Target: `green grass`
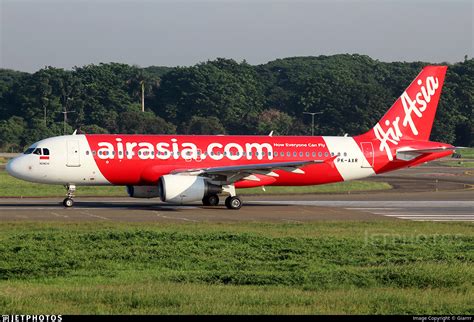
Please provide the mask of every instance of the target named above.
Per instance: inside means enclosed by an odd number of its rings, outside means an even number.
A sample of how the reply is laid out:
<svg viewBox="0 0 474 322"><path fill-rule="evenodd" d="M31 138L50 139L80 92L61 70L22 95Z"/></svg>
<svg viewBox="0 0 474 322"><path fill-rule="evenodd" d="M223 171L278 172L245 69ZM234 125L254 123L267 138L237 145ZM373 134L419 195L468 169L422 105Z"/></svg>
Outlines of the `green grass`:
<svg viewBox="0 0 474 322"><path fill-rule="evenodd" d="M452 167L459 167L474 168L474 161L444 161L440 163L443 164L441 165Z"/></svg>
<svg viewBox="0 0 474 322"><path fill-rule="evenodd" d="M467 148L465 149L460 149L456 151L456 152L461 154L462 158L470 158L474 159L474 148Z"/></svg>
<svg viewBox="0 0 474 322"><path fill-rule="evenodd" d="M224 224L214 223L179 224L171 223L126 223L0 223L0 311L6 313L144 313L244 313L279 313L426 314L473 314L474 244L474 225L469 223L372 222L324 222L301 224L241 223Z"/></svg>
<svg viewBox="0 0 474 322"><path fill-rule="evenodd" d="M66 192L65 187L58 185L52 185L32 183L14 178L4 171L0 171L0 197L41 197L64 196ZM82 186L77 188L76 196L127 196L126 189L124 186Z"/></svg>
<svg viewBox="0 0 474 322"><path fill-rule="evenodd" d="M263 192L261 188L247 189L239 189L239 194L259 194L263 193L274 194L283 194L288 193L292 194L311 193L341 193L351 191L383 190L392 188L389 184L384 182L351 181L332 184L316 186L294 187L266 187L267 192ZM58 185L39 184L23 181L10 176L4 171L0 171L0 197L40 197L65 196L65 188ZM127 196L126 189L124 186L78 186L76 196Z"/></svg>

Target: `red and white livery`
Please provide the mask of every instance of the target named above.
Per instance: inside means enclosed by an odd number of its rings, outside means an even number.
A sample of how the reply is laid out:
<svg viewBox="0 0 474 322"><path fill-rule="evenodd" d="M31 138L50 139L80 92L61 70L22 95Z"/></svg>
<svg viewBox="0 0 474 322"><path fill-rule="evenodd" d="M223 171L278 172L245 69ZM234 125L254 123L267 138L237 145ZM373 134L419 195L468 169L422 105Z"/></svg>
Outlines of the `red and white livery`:
<svg viewBox="0 0 474 322"><path fill-rule="evenodd" d="M103 135L75 135L52 137L35 143L22 155L11 160L7 166L7 171L14 177L34 182L66 185L67 197L63 203L67 208L73 205L73 195L77 186L98 185L126 185L130 197L141 198L160 197L162 201L181 204L191 202L202 201L204 205L214 206L219 203L219 195L229 195L224 202L229 209L240 209L242 202L234 189L264 186L291 186L316 185L362 178L385 172L416 165L452 154L455 147L448 144L429 141L430 134L446 72L447 66L426 66L378 123L367 133L353 137L313 136L241 136L155 135L129 135L125 134Z"/></svg>

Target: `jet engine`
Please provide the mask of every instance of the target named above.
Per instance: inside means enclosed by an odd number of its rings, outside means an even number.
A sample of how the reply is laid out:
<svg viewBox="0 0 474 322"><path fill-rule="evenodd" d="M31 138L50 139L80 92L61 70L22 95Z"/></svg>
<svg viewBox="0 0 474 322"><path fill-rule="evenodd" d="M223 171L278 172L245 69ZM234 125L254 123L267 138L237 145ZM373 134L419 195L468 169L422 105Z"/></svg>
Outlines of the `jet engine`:
<svg viewBox="0 0 474 322"><path fill-rule="evenodd" d="M206 196L214 194L218 194L222 192L222 187L220 186L209 183L205 178L197 176L175 175L163 175L159 181L160 197L163 202L178 203L182 204L187 202L200 201Z"/></svg>
<svg viewBox="0 0 474 322"><path fill-rule="evenodd" d="M135 198L155 198L160 196L159 186L127 186L127 192L130 197Z"/></svg>

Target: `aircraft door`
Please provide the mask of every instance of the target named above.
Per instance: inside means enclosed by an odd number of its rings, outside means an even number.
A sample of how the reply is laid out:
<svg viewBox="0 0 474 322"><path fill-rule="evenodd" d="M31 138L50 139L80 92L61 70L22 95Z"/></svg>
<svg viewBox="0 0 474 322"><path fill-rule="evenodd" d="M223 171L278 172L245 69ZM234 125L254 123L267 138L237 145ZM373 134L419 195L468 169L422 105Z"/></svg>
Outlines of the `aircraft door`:
<svg viewBox="0 0 474 322"><path fill-rule="evenodd" d="M81 165L80 162L80 156L79 141L73 140L71 141L67 141L67 162L66 166L71 167L78 167Z"/></svg>
<svg viewBox="0 0 474 322"><path fill-rule="evenodd" d="M362 142L361 144L361 148L363 153L365 157L364 159L361 167L364 168L372 168L374 164L374 153L373 144L370 142Z"/></svg>

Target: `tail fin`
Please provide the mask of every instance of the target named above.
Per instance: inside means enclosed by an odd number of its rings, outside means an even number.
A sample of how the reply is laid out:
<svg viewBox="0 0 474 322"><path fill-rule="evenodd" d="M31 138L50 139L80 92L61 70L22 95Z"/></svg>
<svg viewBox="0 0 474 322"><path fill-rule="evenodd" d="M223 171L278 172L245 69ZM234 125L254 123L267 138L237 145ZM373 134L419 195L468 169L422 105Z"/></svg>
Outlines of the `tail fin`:
<svg viewBox="0 0 474 322"><path fill-rule="evenodd" d="M447 66L426 66L419 74L370 132L379 140L399 141L403 136L403 139L422 140L429 140L430 135L447 68Z"/></svg>
<svg viewBox="0 0 474 322"><path fill-rule="evenodd" d="M368 132L358 137L358 141L371 141L381 151L385 151L389 161L393 160L394 149L400 146L400 141L407 140L428 141L431 131L438 103L446 72L448 66L426 66L419 74L376 125Z"/></svg>

